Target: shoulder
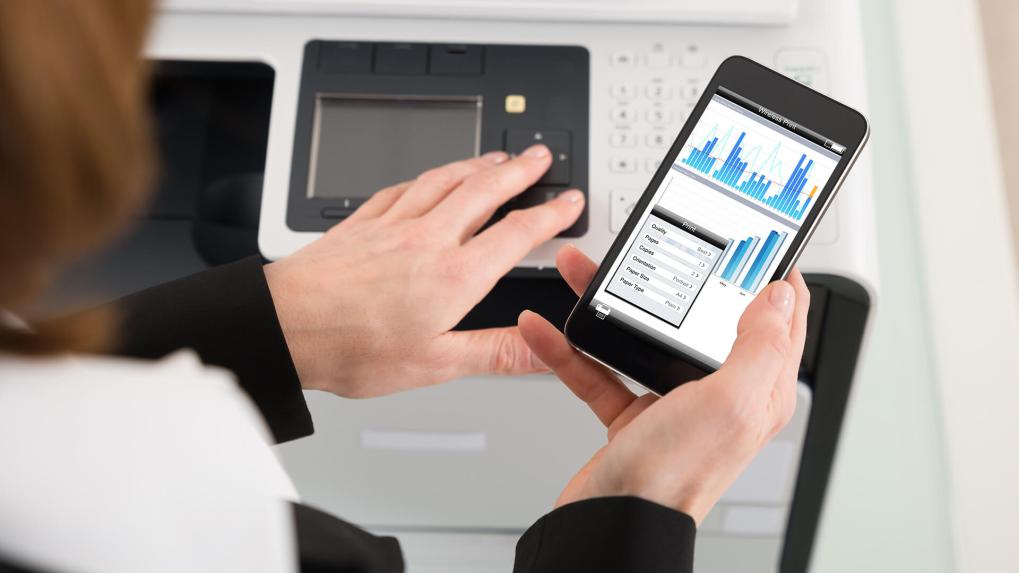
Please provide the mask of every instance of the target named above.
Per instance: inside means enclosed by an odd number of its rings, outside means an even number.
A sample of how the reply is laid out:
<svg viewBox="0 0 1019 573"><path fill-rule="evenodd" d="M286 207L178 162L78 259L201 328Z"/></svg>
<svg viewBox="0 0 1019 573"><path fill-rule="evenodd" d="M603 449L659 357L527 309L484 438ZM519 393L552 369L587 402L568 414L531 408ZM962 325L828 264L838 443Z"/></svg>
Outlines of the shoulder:
<svg viewBox="0 0 1019 573"><path fill-rule="evenodd" d="M0 353L0 391L6 391L31 384L34 389L40 383L51 385L72 385L91 384L93 389L126 383L154 385L171 380L178 383L209 382L216 384L230 384L230 377L226 371L204 366L194 352L183 349L160 360L138 360L116 357L93 355L68 355L48 357L32 357Z"/></svg>
<svg viewBox="0 0 1019 573"><path fill-rule="evenodd" d="M270 449L268 432L253 406L226 371L203 366L192 352L181 352L155 362L80 356L37 359L0 355L0 457L6 470L0 473L0 554L25 557L51 569L154 570L146 555L173 555L177 566L219 562L261 569L259 562L287 564L289 557L290 516L281 498L294 496L293 489ZM189 550L180 554L181 541L186 541Z"/></svg>
<svg viewBox="0 0 1019 573"><path fill-rule="evenodd" d="M101 430L96 421L115 419L122 423L137 422L140 428L155 429L157 420L168 423L176 422L172 414L183 414L194 423L211 423L215 418L205 419L204 413L215 410L218 417L226 416L229 421L244 421L251 431L268 439L268 435L257 413L228 371L203 365L193 351L179 351L160 360L151 361L98 356L71 356L36 358L0 354L0 413L0 421L8 430L13 422L34 425L44 422L28 413L46 413L46 430L56 432L68 431L78 424L90 433ZM59 412L70 414L67 418L51 420Z"/></svg>

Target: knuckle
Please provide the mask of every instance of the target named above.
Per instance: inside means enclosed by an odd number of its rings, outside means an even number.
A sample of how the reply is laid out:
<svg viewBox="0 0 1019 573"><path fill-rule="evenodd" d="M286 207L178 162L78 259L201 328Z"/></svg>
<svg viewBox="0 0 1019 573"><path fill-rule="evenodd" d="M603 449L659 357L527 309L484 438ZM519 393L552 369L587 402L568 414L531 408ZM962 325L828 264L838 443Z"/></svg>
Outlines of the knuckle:
<svg viewBox="0 0 1019 573"><path fill-rule="evenodd" d="M786 358L791 354L792 345L787 333L783 330L775 328L765 332L763 337L769 351L779 357Z"/></svg>
<svg viewBox="0 0 1019 573"><path fill-rule="evenodd" d="M590 403L600 398L607 390L606 386L602 384L589 384L573 389L576 395L583 403Z"/></svg>
<svg viewBox="0 0 1019 573"><path fill-rule="evenodd" d="M354 211L359 211L368 205L383 207L394 202L398 198L402 191L402 189L398 186L391 186L382 189L373 194L362 206Z"/></svg>
<svg viewBox="0 0 1019 573"><path fill-rule="evenodd" d="M540 223L539 218L533 210L514 210L507 214L504 220L507 226L517 233L523 235L532 235L540 231Z"/></svg>
<svg viewBox="0 0 1019 573"><path fill-rule="evenodd" d="M785 325L771 324L747 328L737 340L737 344L743 347L752 349L784 359L791 354L792 344Z"/></svg>
<svg viewBox="0 0 1019 573"><path fill-rule="evenodd" d="M786 360L792 352L792 342L784 328L774 327L747 328L740 332L733 347L733 352L737 354L752 354L763 358L767 357L779 360Z"/></svg>
<svg viewBox="0 0 1019 573"><path fill-rule="evenodd" d="M518 192L523 190L525 186L522 181L521 173L523 168L515 162L506 164L502 168L493 170L485 175L485 184L490 187L499 192Z"/></svg>
<svg viewBox="0 0 1019 573"><path fill-rule="evenodd" d="M493 373L500 374L505 374L512 373L516 368L522 357L522 350L518 341L507 333L503 333L495 337L491 357L490 368Z"/></svg>
<svg viewBox="0 0 1019 573"><path fill-rule="evenodd" d="M394 185L385 188L375 195L381 196L382 199L392 199L402 194L403 189L403 185Z"/></svg>
<svg viewBox="0 0 1019 573"><path fill-rule="evenodd" d="M811 299L811 292L809 288L803 287L799 295L803 300L806 305L809 306Z"/></svg>
<svg viewBox="0 0 1019 573"><path fill-rule="evenodd" d="M417 179L418 183L425 185L441 187L447 187L453 185L456 179L451 166L445 166L427 170L419 175Z"/></svg>

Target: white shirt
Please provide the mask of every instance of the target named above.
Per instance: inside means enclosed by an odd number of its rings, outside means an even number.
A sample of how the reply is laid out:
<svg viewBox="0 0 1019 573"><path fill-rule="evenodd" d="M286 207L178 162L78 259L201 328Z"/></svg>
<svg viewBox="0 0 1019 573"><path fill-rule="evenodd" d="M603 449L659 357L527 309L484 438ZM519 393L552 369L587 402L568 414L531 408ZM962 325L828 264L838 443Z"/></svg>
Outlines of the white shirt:
<svg viewBox="0 0 1019 573"><path fill-rule="evenodd" d="M201 365L193 352L179 352L161 361L148 362L98 357L28 358L0 353L0 559L54 571L291 571L297 568L293 524L287 500L297 500L296 492L272 451L270 435L255 407L226 371Z"/></svg>

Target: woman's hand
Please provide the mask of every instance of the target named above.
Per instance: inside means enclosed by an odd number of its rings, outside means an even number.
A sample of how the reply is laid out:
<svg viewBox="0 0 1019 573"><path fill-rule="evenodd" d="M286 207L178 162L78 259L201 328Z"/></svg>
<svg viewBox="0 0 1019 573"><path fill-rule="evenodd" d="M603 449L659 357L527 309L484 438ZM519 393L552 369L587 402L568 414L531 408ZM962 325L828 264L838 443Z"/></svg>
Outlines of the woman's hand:
<svg viewBox="0 0 1019 573"><path fill-rule="evenodd" d="M572 479L558 499L556 506L588 498L621 495L637 496L679 510L693 517L698 524L763 446L790 420L795 408L797 374L805 336L809 293L799 271L793 270L787 281L778 281L765 288L748 307L740 320L737 339L727 361L718 371L702 379L684 384L660 398L650 393L637 397L612 372L574 350L558 330L538 315L525 311L519 318L520 331L536 355L556 373L576 395L590 407L608 429L608 441ZM573 290L582 294L598 267L572 246L561 250L556 263Z"/></svg>
<svg viewBox="0 0 1019 573"><path fill-rule="evenodd" d="M316 241L291 256L266 266L265 273L287 343L304 388L324 389L345 397L370 397L433 384L468 375L528 373L546 369L532 355L515 327L451 333L451 329L531 250L570 226L583 211L584 194L573 189L542 205L516 211L474 236L500 205L537 182L552 162L548 148L538 145L511 160L501 151L435 168L410 181L379 191L352 215Z"/></svg>

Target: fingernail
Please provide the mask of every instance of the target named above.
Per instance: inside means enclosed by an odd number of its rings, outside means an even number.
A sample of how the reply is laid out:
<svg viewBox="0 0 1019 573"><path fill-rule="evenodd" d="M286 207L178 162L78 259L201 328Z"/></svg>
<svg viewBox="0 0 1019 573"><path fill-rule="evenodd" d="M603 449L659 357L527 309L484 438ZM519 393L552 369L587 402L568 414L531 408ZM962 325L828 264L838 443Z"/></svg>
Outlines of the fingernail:
<svg viewBox="0 0 1019 573"><path fill-rule="evenodd" d="M550 155L550 150L545 145L541 144L537 144L530 147L524 151L523 156L535 159L544 159Z"/></svg>
<svg viewBox="0 0 1019 573"><path fill-rule="evenodd" d="M502 151L493 151L487 153L482 156L482 158L492 163L497 165L505 162L508 158L508 154Z"/></svg>
<svg viewBox="0 0 1019 573"><path fill-rule="evenodd" d="M782 281L777 281L772 285L769 297L769 301L782 315L787 324L792 318L795 293L793 288L788 282Z"/></svg>
<svg viewBox="0 0 1019 573"><path fill-rule="evenodd" d="M558 195L558 199L565 200L571 203L578 203L584 200L584 196L582 192L578 190L572 189L574 190L568 190L563 192Z"/></svg>

